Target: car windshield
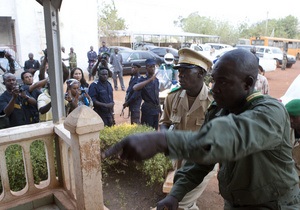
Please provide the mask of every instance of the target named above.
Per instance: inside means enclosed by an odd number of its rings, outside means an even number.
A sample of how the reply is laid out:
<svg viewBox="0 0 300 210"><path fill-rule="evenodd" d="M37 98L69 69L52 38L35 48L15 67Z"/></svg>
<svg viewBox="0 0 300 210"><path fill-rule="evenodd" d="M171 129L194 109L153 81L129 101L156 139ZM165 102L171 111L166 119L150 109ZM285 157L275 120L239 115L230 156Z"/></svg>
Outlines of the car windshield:
<svg viewBox="0 0 300 210"><path fill-rule="evenodd" d="M273 48L272 51L274 54L281 54L284 53L280 50L282 49L277 48Z"/></svg>

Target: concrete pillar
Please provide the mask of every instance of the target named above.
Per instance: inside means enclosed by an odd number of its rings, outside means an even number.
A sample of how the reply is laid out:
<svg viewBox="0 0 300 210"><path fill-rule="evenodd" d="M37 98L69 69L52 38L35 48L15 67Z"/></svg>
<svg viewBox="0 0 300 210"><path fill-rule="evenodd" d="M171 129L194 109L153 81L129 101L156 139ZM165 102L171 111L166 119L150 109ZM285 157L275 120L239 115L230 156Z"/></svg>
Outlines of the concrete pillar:
<svg viewBox="0 0 300 210"><path fill-rule="evenodd" d="M93 209L104 210L101 170L101 161L100 148L99 131L104 128L104 123L97 113L90 108L83 105L72 111L67 117L64 123L64 127L71 132L72 148L71 146L73 161L74 173L76 198L77 202L77 209L95 210Z"/></svg>

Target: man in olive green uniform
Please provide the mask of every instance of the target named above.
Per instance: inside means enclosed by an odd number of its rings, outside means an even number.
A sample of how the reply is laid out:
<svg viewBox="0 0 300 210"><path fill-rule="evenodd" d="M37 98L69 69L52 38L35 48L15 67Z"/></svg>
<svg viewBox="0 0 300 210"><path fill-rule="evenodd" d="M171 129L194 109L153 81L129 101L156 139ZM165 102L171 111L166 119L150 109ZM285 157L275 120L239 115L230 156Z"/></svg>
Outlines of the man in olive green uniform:
<svg viewBox="0 0 300 210"><path fill-rule="evenodd" d="M241 49L235 49L224 54L215 64L212 71L213 85L211 89L215 102L208 110L204 124L198 132L184 131L172 131L144 133L128 136L101 155L103 158L114 155L119 154L121 159L135 160L139 161L153 157L156 153L163 153L171 158L183 158L189 160L175 175L173 188L168 196L157 203L157 210L177 210L179 201L190 191L201 183L206 174L213 169L215 163L220 163L220 168L218 172L219 187L220 193L224 200L226 210L236 209L240 210L285 209L300 209L300 193L298 184L299 180L292 156L292 146L290 140L290 123L289 116L283 104L277 100L267 95L263 95L259 92L255 92L254 88L258 72L258 64L254 55L249 51Z"/></svg>
<svg viewBox="0 0 300 210"><path fill-rule="evenodd" d="M178 65L172 67L179 70L179 79L180 87L171 91L164 101L164 109L159 123L161 130L168 129L198 131L203 124L207 108L213 100L212 96L209 92L209 88L204 83L204 77L208 69L211 68L212 62L201 54L193 50L185 48L178 51L179 57ZM179 208L186 210L196 210L200 209L196 205L196 201L203 192L209 181L216 173L215 169L207 175L202 183L184 197L182 201L179 204ZM176 171L186 161L178 160L174 162ZM173 176L173 173L168 174Z"/></svg>
<svg viewBox="0 0 300 210"><path fill-rule="evenodd" d="M300 99L293 99L285 105L290 117L291 127L291 132L290 134L291 140L293 147L293 156L295 163L296 169L298 173L299 178L300 176L300 143L299 145L300 137Z"/></svg>

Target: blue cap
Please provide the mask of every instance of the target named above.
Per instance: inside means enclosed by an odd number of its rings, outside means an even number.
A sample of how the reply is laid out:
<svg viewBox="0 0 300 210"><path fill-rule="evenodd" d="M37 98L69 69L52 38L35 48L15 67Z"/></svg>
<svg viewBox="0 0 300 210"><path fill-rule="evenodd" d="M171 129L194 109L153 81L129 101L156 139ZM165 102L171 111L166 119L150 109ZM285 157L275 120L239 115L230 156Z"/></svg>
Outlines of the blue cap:
<svg viewBox="0 0 300 210"><path fill-rule="evenodd" d="M153 59L147 59L145 62L146 65L155 65L156 63L157 62Z"/></svg>

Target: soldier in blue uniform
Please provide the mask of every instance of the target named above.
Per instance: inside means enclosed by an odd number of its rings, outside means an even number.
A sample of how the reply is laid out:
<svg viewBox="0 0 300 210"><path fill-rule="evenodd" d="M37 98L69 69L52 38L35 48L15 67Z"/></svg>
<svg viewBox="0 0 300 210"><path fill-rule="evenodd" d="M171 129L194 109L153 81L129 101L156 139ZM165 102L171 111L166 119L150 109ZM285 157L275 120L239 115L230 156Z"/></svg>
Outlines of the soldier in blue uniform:
<svg viewBox="0 0 300 210"><path fill-rule="evenodd" d="M131 124L137 123L135 124L140 124L140 110L142 99L139 91L135 91L134 92L133 87L137 83L140 77L139 69L140 71L141 66L138 64L133 63L132 66L132 74L129 83L128 88L126 92L125 102L123 105L123 109L127 107L129 107L131 122Z"/></svg>
<svg viewBox="0 0 300 210"><path fill-rule="evenodd" d="M94 111L98 113L98 114L102 119L104 123L105 126L110 126L114 125L114 109L113 92L112 85L107 81L108 77L108 69L104 67L100 67L99 76L99 80L94 82L90 85L88 94L89 94L93 102L94 107Z"/></svg>
<svg viewBox="0 0 300 210"><path fill-rule="evenodd" d="M141 108L142 115L141 118L141 123L144 124L148 125L158 130L158 126L159 116L161 112L161 108L159 102L159 82L155 74L155 69L156 61L153 59L147 59L145 63L146 63L146 69L147 71L146 76L144 76L139 79L137 84L133 86L133 90L138 91L140 91L141 96L144 101Z"/></svg>
<svg viewBox="0 0 300 210"><path fill-rule="evenodd" d="M258 64L255 57L251 52L241 49L235 49L224 54L215 64L212 71L213 85L211 91L215 101L208 109L203 126L198 132L184 131L173 131L155 132L131 135L126 137L103 154L103 158L117 154L123 159L136 160L142 160L150 158L160 152L172 158L181 158L189 160L175 175L173 188L166 198L157 203L157 210L177 210L179 201L190 191L202 182L204 176L211 171L215 163L220 162L220 168L218 175L220 195L224 198L224 210L259 210L300 209L300 193L298 184L299 180L292 156L292 145L290 141L290 122L288 113L283 104L276 99L255 91L254 87L258 72Z"/></svg>

